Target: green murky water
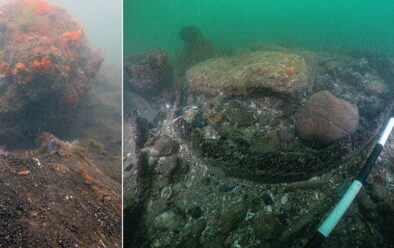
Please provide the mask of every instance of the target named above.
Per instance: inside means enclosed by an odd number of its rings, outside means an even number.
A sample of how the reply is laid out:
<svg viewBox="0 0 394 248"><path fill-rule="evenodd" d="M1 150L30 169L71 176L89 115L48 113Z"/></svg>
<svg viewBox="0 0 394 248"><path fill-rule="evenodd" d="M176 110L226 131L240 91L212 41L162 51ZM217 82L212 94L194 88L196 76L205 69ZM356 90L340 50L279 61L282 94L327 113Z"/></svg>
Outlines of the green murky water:
<svg viewBox="0 0 394 248"><path fill-rule="evenodd" d="M258 43L273 43L284 46L301 47L317 50L332 50L337 51L350 50L377 51L385 53L394 53L394 1L388 0L353 0L349 1L329 0L316 1L311 0L153 0L125 0L124 9L124 43L125 53L137 53L156 48L161 48L172 53L183 46L177 34L180 28L186 25L194 25L201 29L206 36L213 41L216 47L220 49L230 49Z"/></svg>

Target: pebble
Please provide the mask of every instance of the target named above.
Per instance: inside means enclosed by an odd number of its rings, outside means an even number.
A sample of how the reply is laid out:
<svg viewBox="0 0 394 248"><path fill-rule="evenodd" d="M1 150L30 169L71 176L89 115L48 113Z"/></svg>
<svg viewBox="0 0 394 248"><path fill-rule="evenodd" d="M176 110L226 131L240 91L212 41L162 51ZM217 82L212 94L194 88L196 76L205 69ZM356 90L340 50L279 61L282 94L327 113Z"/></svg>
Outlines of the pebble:
<svg viewBox="0 0 394 248"><path fill-rule="evenodd" d="M280 201L282 205L285 205L288 201L288 194L287 193L282 196Z"/></svg>
<svg viewBox="0 0 394 248"><path fill-rule="evenodd" d="M257 215L249 210L248 211L246 215L245 220L246 221L248 221L253 219L253 218Z"/></svg>
<svg viewBox="0 0 394 248"><path fill-rule="evenodd" d="M360 192L360 193L357 199L358 205L360 209L361 212L363 212L363 215L370 220L377 220L378 216L378 213L376 212L377 206L371 199L368 194L367 194L364 192Z"/></svg>
<svg viewBox="0 0 394 248"><path fill-rule="evenodd" d="M187 208L187 213L193 217L195 219L197 219L201 217L202 215L202 211L200 207L196 205L192 205Z"/></svg>
<svg viewBox="0 0 394 248"><path fill-rule="evenodd" d="M164 187L161 191L161 198L169 199L170 198L172 194L172 190L171 187Z"/></svg>
<svg viewBox="0 0 394 248"><path fill-rule="evenodd" d="M262 195L262 198L263 202L267 205L273 205L274 203L273 199L272 198L270 195L271 194L265 193Z"/></svg>
<svg viewBox="0 0 394 248"><path fill-rule="evenodd" d="M232 184L228 184L224 183L225 184L221 184L219 187L219 191L222 192L227 192L232 190L237 187L235 186L237 185Z"/></svg>
<svg viewBox="0 0 394 248"><path fill-rule="evenodd" d="M375 183L376 184L372 184L372 187L371 196L375 201L380 202L384 201L385 199L389 197L389 192L386 187L379 185Z"/></svg>
<svg viewBox="0 0 394 248"><path fill-rule="evenodd" d="M148 160L148 165L152 167L153 166L156 164L157 161L158 160L150 156Z"/></svg>
<svg viewBox="0 0 394 248"><path fill-rule="evenodd" d="M189 248L197 247L201 247L200 241L200 237L202 233L205 229L207 225L207 223L205 219L201 218L197 220L193 219L185 224L184 231L183 229L184 243L179 247L191 247Z"/></svg>
<svg viewBox="0 0 394 248"><path fill-rule="evenodd" d="M178 163L177 174L186 174L188 173L190 169L190 165L188 161L185 159L178 158Z"/></svg>
<svg viewBox="0 0 394 248"><path fill-rule="evenodd" d="M167 178L171 177L172 174L175 169L176 169L177 165L177 157L175 156L168 156L166 157L160 157L157 164L156 169L157 172Z"/></svg>
<svg viewBox="0 0 394 248"><path fill-rule="evenodd" d="M249 204L246 200L243 200L235 202L230 202L224 205L224 208L222 209L221 218L221 226L222 230L221 230L223 234L226 234L231 231L234 227L236 225L244 220L247 212L249 208Z"/></svg>

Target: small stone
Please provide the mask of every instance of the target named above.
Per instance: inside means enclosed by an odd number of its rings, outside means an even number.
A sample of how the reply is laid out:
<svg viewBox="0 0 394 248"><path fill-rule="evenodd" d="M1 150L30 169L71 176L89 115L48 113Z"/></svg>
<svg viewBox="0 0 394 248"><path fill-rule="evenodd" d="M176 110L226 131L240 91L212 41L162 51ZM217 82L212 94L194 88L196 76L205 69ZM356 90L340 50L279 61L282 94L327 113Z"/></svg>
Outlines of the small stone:
<svg viewBox="0 0 394 248"><path fill-rule="evenodd" d="M16 174L21 175L28 175L32 172L28 170L22 170L24 171L20 171Z"/></svg>
<svg viewBox="0 0 394 248"><path fill-rule="evenodd" d="M262 198L263 202L267 205L273 205L274 203L273 199L272 198L270 195L271 194L265 193L262 195Z"/></svg>
<svg viewBox="0 0 394 248"><path fill-rule="evenodd" d="M178 152L180 147L178 142L177 141L164 136L158 139L150 149L150 155L153 157L169 156L174 154Z"/></svg>
<svg viewBox="0 0 394 248"><path fill-rule="evenodd" d="M190 215L195 219L197 219L201 217L202 215L202 211L200 207L196 205L191 205L193 206L188 207L186 212Z"/></svg>
<svg viewBox="0 0 394 248"><path fill-rule="evenodd" d="M163 229L168 229L172 230L176 229L181 226L180 225L182 221L182 220L181 216L178 215L173 212L174 211L169 210L156 217L154 220L154 225L156 228Z"/></svg>
<svg viewBox="0 0 394 248"><path fill-rule="evenodd" d="M2 156L7 157L9 154L10 153L6 151L5 148L4 149L1 145L0 147L0 158Z"/></svg>
<svg viewBox="0 0 394 248"><path fill-rule="evenodd" d="M222 192L227 192L233 190L236 186L236 185L224 183L223 185L222 183L219 187L219 191Z"/></svg>
<svg viewBox="0 0 394 248"><path fill-rule="evenodd" d="M378 116L385 107L385 102L383 99L373 96L369 98L368 97L364 104L362 114L361 112L361 116L365 116L368 119L373 119Z"/></svg>
<svg viewBox="0 0 394 248"><path fill-rule="evenodd" d="M196 248L201 247L200 241L200 237L202 233L205 229L207 224L205 219L201 218L197 220L193 219L185 224L185 225L182 236L183 236L183 245L180 247Z"/></svg>
<svg viewBox="0 0 394 248"><path fill-rule="evenodd" d="M230 123L230 124L235 125L238 127L244 127L249 126L256 122L257 120L254 116L254 112L250 110L247 106L245 106L238 101L232 100L226 102L223 109L223 113L221 112L224 116Z"/></svg>
<svg viewBox="0 0 394 248"><path fill-rule="evenodd" d="M381 95L388 92L389 91L387 86L384 83L379 80L372 80L365 83L365 92L370 95Z"/></svg>
<svg viewBox="0 0 394 248"><path fill-rule="evenodd" d="M367 219L372 220L377 220L378 216L377 209L377 205L373 202L369 196L369 195L362 191L359 195L357 199L358 205L360 210Z"/></svg>
<svg viewBox="0 0 394 248"><path fill-rule="evenodd" d="M165 157L160 157L160 159L158 161L156 168L157 173L161 174L162 175L167 178L170 178L172 175L177 166L177 157L175 156L169 156Z"/></svg>
<svg viewBox="0 0 394 248"><path fill-rule="evenodd" d="M161 195L160 193L161 198L169 199L170 198L172 194L172 190L171 187L164 187L161 191Z"/></svg>
<svg viewBox="0 0 394 248"><path fill-rule="evenodd" d="M372 186L371 197L377 202L381 202L385 200L389 197L389 192L386 187L379 185L375 183L376 184L372 184Z"/></svg>
<svg viewBox="0 0 394 248"><path fill-rule="evenodd" d="M157 161L158 160L150 156L148 160L148 165L152 167L153 166L156 164Z"/></svg>
<svg viewBox="0 0 394 248"><path fill-rule="evenodd" d="M222 234L226 234L232 230L235 226L243 221L244 221L247 212L249 208L249 203L245 200L239 200L241 201L234 202L230 202L224 205L224 209L223 207L220 219L221 217L221 222Z"/></svg>
<svg viewBox="0 0 394 248"><path fill-rule="evenodd" d="M190 165L188 161L185 159L178 159L178 165L176 170L176 174L186 174L188 173L190 169Z"/></svg>
<svg viewBox="0 0 394 248"><path fill-rule="evenodd" d="M288 200L288 194L287 193L282 196L280 201L282 205L283 205L287 204Z"/></svg>
<svg viewBox="0 0 394 248"><path fill-rule="evenodd" d="M282 226L275 216L271 214L266 214L259 212L257 217L253 222L253 228L257 237L258 238L262 241L265 241L277 239L281 234L283 232L283 228Z"/></svg>
<svg viewBox="0 0 394 248"><path fill-rule="evenodd" d="M125 114L130 114L135 113L137 112L139 116L146 118L149 122L153 122L154 118L158 115L158 111L157 109L152 107L151 105L146 99L131 91L126 91L125 89L123 98L124 100L123 105Z"/></svg>
<svg viewBox="0 0 394 248"><path fill-rule="evenodd" d="M246 221L248 221L253 219L253 218L257 215L249 210L248 211L246 215L245 220Z"/></svg>

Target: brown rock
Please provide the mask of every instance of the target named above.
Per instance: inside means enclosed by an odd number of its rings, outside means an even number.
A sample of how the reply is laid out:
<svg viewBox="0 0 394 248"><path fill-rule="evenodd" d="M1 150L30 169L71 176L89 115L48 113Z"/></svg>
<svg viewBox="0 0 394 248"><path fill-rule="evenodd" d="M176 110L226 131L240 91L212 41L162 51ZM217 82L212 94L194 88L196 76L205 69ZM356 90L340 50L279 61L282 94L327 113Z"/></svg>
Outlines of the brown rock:
<svg viewBox="0 0 394 248"><path fill-rule="evenodd" d="M328 91L321 91L311 96L299 114L296 125L296 130L297 134L301 139L326 143L332 142L351 134L355 133L358 127L359 119L359 115L357 107L346 101L338 98L333 95Z"/></svg>
<svg viewBox="0 0 394 248"><path fill-rule="evenodd" d="M265 241L277 239L282 233L283 229L280 223L274 215L268 214L258 213L258 217L253 221L253 228L257 237L261 240L265 242Z"/></svg>

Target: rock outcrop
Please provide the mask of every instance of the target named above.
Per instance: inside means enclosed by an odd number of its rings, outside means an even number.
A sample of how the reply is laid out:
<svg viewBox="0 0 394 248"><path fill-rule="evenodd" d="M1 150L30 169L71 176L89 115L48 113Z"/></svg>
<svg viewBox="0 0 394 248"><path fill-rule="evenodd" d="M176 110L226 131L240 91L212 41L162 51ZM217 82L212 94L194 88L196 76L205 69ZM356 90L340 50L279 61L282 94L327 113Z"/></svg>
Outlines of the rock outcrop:
<svg viewBox="0 0 394 248"><path fill-rule="evenodd" d="M160 50L155 51L148 53L130 57L125 60L125 87L130 89L138 94L146 96L153 96L159 94L163 89L167 87L172 83L173 79L173 70L169 62L167 53Z"/></svg>

